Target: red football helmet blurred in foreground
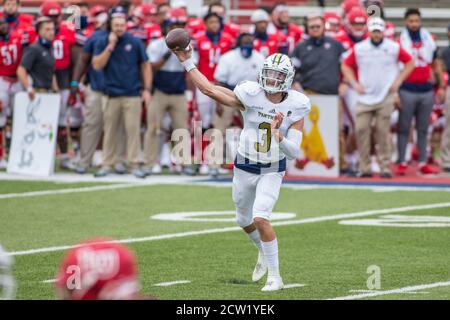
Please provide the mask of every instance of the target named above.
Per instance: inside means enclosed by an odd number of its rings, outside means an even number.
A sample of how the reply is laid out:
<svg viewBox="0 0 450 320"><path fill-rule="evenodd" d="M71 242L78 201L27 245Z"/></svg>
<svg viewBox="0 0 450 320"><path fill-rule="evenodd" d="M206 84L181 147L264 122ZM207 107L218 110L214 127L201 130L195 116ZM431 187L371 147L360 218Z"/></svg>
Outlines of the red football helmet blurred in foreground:
<svg viewBox="0 0 450 320"><path fill-rule="evenodd" d="M57 276L56 283L58 297L62 299L71 300L126 300L139 298L139 289L138 274L135 256L133 252L122 244L116 243L109 239L101 238L83 242L67 252L64 258Z"/></svg>

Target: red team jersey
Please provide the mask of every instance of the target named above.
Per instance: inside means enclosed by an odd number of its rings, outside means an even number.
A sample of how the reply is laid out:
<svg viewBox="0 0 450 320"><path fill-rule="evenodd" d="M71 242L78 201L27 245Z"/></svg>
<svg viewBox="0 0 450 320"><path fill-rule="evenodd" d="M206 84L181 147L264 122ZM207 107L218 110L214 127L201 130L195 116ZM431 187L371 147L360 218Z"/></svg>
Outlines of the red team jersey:
<svg viewBox="0 0 450 320"><path fill-rule="evenodd" d="M0 76L16 77L16 71L20 63L22 55L23 42L21 37L16 35L11 34L7 41L0 41Z"/></svg>
<svg viewBox="0 0 450 320"><path fill-rule="evenodd" d="M146 30L148 41L161 38L163 36L162 31L160 25L153 23L149 23L144 25L145 30Z"/></svg>
<svg viewBox="0 0 450 320"><path fill-rule="evenodd" d="M411 55L413 56L415 63L415 67L411 73L405 81L406 82L418 84L425 84L431 81L432 75L432 63L428 63L422 55L421 50L423 46L422 42L417 43L413 41L412 46L412 50ZM399 44L401 39L398 39Z"/></svg>
<svg viewBox="0 0 450 320"><path fill-rule="evenodd" d="M76 38L76 34L75 29L72 25L62 22L53 42L53 50L55 61L55 70L64 70L69 68L71 63L71 50L73 46L77 43Z"/></svg>
<svg viewBox="0 0 450 320"><path fill-rule="evenodd" d="M386 21L385 26L384 36L389 39L394 40L395 38L395 26L392 22Z"/></svg>
<svg viewBox="0 0 450 320"><path fill-rule="evenodd" d="M267 31L271 34L275 34L279 33L283 36L282 41L280 44L280 51L286 51L287 49L287 53L291 53L299 41L302 39L303 35L303 28L295 24L291 23L290 22L287 28L288 29L282 30L284 29L273 28L272 27L270 31Z"/></svg>
<svg viewBox="0 0 450 320"><path fill-rule="evenodd" d="M205 27L203 19L199 18L190 18L189 20L188 18L187 26L186 26L191 38L195 36L198 33L205 30Z"/></svg>
<svg viewBox="0 0 450 320"><path fill-rule="evenodd" d="M346 50L353 49L356 43L353 40L345 30L346 29L342 29L335 37L335 40L339 41L344 47ZM368 37L368 33L366 33L363 37L361 41L366 39Z"/></svg>
<svg viewBox="0 0 450 320"><path fill-rule="evenodd" d="M206 33L202 32L194 36L194 47L198 55L198 68L201 73L206 76L208 80L212 82L214 79L214 73L219 60L221 56L232 48L234 44L234 40L232 36L226 33L221 34L219 42L215 44L207 37Z"/></svg>
<svg viewBox="0 0 450 320"><path fill-rule="evenodd" d="M279 33L274 34L268 34L268 38L265 42L260 39L255 39L253 43L254 47L254 49L262 54L265 58L277 52L280 45L285 39L284 35L283 35Z"/></svg>
<svg viewBox="0 0 450 320"><path fill-rule="evenodd" d="M204 20L200 18L191 18L190 20L189 18L187 25L187 29L192 38L193 37L197 34L201 32L205 32L206 30L205 23L204 25ZM228 24L224 24L223 28L223 32L227 33L228 34L234 38L238 37L241 30L240 26L238 24L230 23Z"/></svg>
<svg viewBox="0 0 450 320"><path fill-rule="evenodd" d="M37 39L37 35L35 29L35 28L32 24L32 18L28 15L23 14L19 14L19 15L16 21L9 24L9 31L11 36L16 37L20 37L24 43L25 42L32 44Z"/></svg>

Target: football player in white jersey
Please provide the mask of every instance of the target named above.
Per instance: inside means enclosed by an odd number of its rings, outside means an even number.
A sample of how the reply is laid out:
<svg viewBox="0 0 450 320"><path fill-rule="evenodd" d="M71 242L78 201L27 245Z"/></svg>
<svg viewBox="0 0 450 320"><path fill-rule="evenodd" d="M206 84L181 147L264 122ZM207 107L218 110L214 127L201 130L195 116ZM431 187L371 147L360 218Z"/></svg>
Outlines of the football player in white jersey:
<svg viewBox="0 0 450 320"><path fill-rule="evenodd" d="M290 89L295 73L290 57L282 54L275 54L268 57L260 71L258 82L246 81L239 84L233 91L210 83L205 76L198 71L192 59L192 49L190 45L186 50L173 51L184 66L192 81L201 92L225 106L240 109L244 120L244 127L241 133L238 150L235 162L233 184L233 198L236 208L236 220L259 250L258 260L253 273L253 281L258 281L268 272L267 282L261 291L273 291L282 289L284 285L279 271L278 246L276 235L270 223L271 214L278 197L286 167L286 158L295 159L299 154L302 137L303 119L310 111L310 101L305 95Z"/></svg>

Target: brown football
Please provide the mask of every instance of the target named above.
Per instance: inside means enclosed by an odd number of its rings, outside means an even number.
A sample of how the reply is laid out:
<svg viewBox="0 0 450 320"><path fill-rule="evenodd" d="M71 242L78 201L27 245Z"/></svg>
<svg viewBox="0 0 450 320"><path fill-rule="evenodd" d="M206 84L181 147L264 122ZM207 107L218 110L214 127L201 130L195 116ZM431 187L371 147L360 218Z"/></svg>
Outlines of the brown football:
<svg viewBox="0 0 450 320"><path fill-rule="evenodd" d="M176 28L176 29L171 30L167 35L165 39L167 47L172 50L182 50L188 47L188 46L190 42L190 37L188 33L185 29L180 28Z"/></svg>

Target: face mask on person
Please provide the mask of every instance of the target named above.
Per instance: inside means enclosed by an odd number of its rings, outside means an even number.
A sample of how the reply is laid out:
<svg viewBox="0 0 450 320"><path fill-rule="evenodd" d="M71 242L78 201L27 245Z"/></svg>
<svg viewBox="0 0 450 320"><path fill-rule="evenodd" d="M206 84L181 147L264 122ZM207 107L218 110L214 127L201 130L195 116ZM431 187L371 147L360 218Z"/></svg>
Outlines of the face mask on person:
<svg viewBox="0 0 450 320"><path fill-rule="evenodd" d="M245 44L247 45L242 45L239 47L241 52L241 55L246 59L250 58L252 54L253 50L253 44Z"/></svg>
<svg viewBox="0 0 450 320"><path fill-rule="evenodd" d="M41 37L39 37L38 40L40 44L48 49L50 49L52 45L52 42L45 39Z"/></svg>
<svg viewBox="0 0 450 320"><path fill-rule="evenodd" d="M17 18L17 15L15 14L11 15L9 14L5 14L5 18L6 22L10 24L16 22Z"/></svg>
<svg viewBox="0 0 450 320"><path fill-rule="evenodd" d="M79 25L80 29L85 29L88 25L88 17L86 16L80 16L79 19Z"/></svg>

